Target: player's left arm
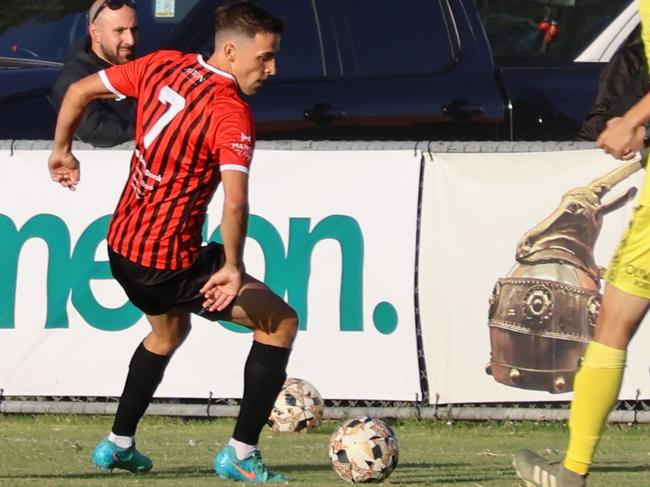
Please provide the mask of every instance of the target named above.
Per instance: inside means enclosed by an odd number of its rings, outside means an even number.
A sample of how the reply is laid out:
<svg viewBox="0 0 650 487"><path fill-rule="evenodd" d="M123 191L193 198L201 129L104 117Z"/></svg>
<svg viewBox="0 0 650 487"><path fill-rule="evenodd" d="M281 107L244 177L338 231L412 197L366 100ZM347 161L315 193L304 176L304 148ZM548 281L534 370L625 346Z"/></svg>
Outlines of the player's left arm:
<svg viewBox="0 0 650 487"><path fill-rule="evenodd" d="M70 85L63 99L57 120L53 148L48 163L51 178L56 182L74 191L80 179L80 173L79 162L72 153L72 142L76 129L80 122L87 106L93 100L99 98L115 98L114 93L108 90L98 74L92 74Z"/></svg>
<svg viewBox="0 0 650 487"><path fill-rule="evenodd" d="M217 129L213 132L212 149L215 159L219 161L224 197L221 232L225 256L224 265L214 274L209 279L200 291L205 297L204 307L212 311L223 311L239 293L245 274L243 255L249 215L248 192L249 173L254 147L254 136L252 116L247 106L230 99L225 99L220 106L215 106Z"/></svg>
<svg viewBox="0 0 650 487"><path fill-rule="evenodd" d="M225 256L225 261L223 265L216 273L212 275L200 291L204 295L205 299L203 306L211 311L220 311L226 308L237 295L241 287L245 271L243 255L249 215L248 192L248 174L237 170L222 171L222 181L224 192L224 200L221 227L221 234Z"/></svg>

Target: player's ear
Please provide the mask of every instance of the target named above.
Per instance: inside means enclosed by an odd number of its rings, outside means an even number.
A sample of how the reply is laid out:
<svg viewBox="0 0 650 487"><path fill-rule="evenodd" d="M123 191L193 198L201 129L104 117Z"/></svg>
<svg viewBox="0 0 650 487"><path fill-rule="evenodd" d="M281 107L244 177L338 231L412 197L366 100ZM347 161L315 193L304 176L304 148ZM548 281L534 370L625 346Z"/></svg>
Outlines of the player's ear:
<svg viewBox="0 0 650 487"><path fill-rule="evenodd" d="M224 52L226 58L231 63L235 61L236 57L236 52L237 50L235 44L232 42L228 42L224 44L223 49L223 54Z"/></svg>
<svg viewBox="0 0 650 487"><path fill-rule="evenodd" d="M91 23L88 27L88 32L90 37L92 41L99 42L100 34L99 35L99 30L96 25L97 24Z"/></svg>

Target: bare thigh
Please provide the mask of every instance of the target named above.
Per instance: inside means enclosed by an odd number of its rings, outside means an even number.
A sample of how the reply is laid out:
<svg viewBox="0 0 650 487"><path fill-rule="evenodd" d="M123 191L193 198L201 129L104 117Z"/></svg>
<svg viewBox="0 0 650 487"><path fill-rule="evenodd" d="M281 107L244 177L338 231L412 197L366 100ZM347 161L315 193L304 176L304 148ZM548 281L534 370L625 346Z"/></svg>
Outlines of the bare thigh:
<svg viewBox="0 0 650 487"><path fill-rule="evenodd" d="M281 298L263 283L249 275L245 275L244 282L240 291L233 303L223 314L223 319L234 322L253 330L256 341L277 346L290 347L293 342L297 331L298 321L295 311Z"/></svg>
<svg viewBox="0 0 650 487"><path fill-rule="evenodd" d="M650 305L650 300L629 294L607 283L605 290L602 304L596 324L594 340L605 345L622 350L625 350L638 328Z"/></svg>

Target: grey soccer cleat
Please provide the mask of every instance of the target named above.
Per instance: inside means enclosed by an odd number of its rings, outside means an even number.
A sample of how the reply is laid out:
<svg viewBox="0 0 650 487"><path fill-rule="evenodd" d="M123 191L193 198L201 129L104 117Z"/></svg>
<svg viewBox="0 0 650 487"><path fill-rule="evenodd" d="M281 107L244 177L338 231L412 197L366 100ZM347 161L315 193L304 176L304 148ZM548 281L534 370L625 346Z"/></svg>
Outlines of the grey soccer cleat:
<svg viewBox="0 0 650 487"><path fill-rule="evenodd" d="M586 487L586 477L567 469L559 462L550 462L539 455L527 449L517 451L513 459L513 464L517 474L525 483L529 487Z"/></svg>

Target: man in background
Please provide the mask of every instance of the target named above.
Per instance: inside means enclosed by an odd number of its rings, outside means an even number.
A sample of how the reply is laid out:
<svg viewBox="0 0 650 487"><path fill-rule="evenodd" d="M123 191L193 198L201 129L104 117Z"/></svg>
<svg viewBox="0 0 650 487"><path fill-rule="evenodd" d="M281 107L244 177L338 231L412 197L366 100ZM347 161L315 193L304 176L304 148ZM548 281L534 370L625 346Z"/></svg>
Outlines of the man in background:
<svg viewBox="0 0 650 487"><path fill-rule="evenodd" d="M604 68L599 77L597 98L595 103L585 120L577 137L584 140L596 141L600 134L605 130L607 122L612 118L622 116L650 90L650 78L648 74L643 44L641 41L640 32L635 31L624 45L623 44ZM640 143L647 139L642 131L639 131Z"/></svg>
<svg viewBox="0 0 650 487"><path fill-rule="evenodd" d="M135 58L138 23L134 0L96 0L91 5L88 15L88 37L83 48L79 49L75 54L64 66L53 87L52 98L58 113L69 84L114 65L123 64ZM90 104L76 132L76 138L98 147L111 147L134 139L135 115L135 101L131 99L117 101L113 99L98 99Z"/></svg>

